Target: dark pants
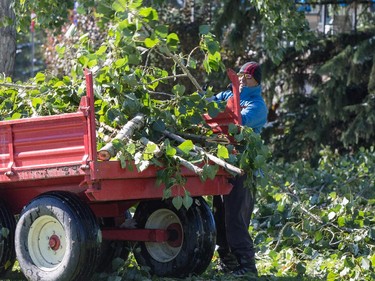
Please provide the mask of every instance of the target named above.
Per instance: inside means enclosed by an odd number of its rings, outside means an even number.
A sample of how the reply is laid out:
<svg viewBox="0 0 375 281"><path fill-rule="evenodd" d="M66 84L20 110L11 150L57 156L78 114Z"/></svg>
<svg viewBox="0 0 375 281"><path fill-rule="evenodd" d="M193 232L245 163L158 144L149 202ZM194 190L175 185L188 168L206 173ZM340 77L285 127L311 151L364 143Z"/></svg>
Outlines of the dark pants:
<svg viewBox="0 0 375 281"><path fill-rule="evenodd" d="M233 187L232 191L228 195L220 196L214 196L213 200L214 214L217 230L217 238L218 252L221 257L227 253L233 253L237 259L239 264L244 265L255 265L255 261L254 259L255 253L253 241L248 230L255 203L255 190L256 192L254 181L251 182L250 186L244 186L244 182L247 176L238 176L231 180Z"/></svg>

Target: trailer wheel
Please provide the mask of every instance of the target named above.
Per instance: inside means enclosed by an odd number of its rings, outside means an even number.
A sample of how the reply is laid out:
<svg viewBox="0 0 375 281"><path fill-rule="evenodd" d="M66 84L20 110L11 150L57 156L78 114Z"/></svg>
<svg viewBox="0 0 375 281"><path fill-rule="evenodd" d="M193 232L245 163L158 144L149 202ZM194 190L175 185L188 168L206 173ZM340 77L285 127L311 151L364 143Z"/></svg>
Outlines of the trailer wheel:
<svg viewBox="0 0 375 281"><path fill-rule="evenodd" d="M168 229L170 232L170 240L161 243L153 242L138 242L135 247L134 254L138 264L149 267L152 274L163 277L173 277L182 278L192 274L200 274L204 272L211 261L214 252L216 241L216 230L212 214L209 208L203 198L195 198L192 206L187 211L183 206L180 210L176 210L172 205L171 200L159 201L141 202L137 208L134 217L139 228L154 229Z"/></svg>
<svg viewBox="0 0 375 281"><path fill-rule="evenodd" d="M8 209L3 202L0 202L0 276L4 273L9 269L11 269L14 263L15 259L14 240L14 236L16 224L14 216L10 213Z"/></svg>
<svg viewBox="0 0 375 281"><path fill-rule="evenodd" d="M101 233L95 217L90 208L75 195L65 192L51 192L39 196L32 201L24 209L17 224L15 236L16 254L21 269L28 280L49 281L76 280L74 281L89 280L95 269L99 255L101 239Z"/></svg>

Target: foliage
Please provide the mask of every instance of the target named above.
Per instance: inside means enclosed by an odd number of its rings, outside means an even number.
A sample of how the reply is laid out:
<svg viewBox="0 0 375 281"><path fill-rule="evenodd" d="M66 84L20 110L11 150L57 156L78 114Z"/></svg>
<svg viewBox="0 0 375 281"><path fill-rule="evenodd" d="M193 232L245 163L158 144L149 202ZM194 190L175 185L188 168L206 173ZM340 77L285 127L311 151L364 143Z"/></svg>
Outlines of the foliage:
<svg viewBox="0 0 375 281"><path fill-rule="evenodd" d="M309 30L307 22L303 13L298 12L294 1L270 1L254 0L250 1L228 0L223 2L223 8L217 10L212 24L215 26L215 34L218 35L224 46L234 52L234 59L240 57L254 59L255 56L258 60L268 57L277 65L284 59L286 49L290 46L294 46L297 50L301 50L307 47L309 41L313 38L313 34Z"/></svg>
<svg viewBox="0 0 375 281"><path fill-rule="evenodd" d="M374 138L375 127L374 102L373 78L375 74L374 61L375 46L373 38L373 30L354 34L345 34L327 39L312 41L310 50L306 52L300 52L290 49L286 58L278 67L269 62L263 65L268 69L268 73L273 72L265 86L265 92L269 100L273 100L272 112L278 115L274 119L273 127L269 128L265 133L270 143L276 148L273 156L282 157L288 161L302 158L309 159L316 162L321 145L328 145L342 151L358 150L361 146L370 147Z"/></svg>
<svg viewBox="0 0 375 281"><path fill-rule="evenodd" d="M52 29L63 25L68 17L68 12L73 9L74 0L63 1L53 0L45 0L31 1L21 0L19 1L14 1L14 9L16 14L17 28L18 32L24 32L28 30L30 26L31 18L31 14L33 10L36 14L36 26L43 29L48 28Z"/></svg>
<svg viewBox="0 0 375 281"><path fill-rule="evenodd" d="M374 194L375 179L374 174L375 151L373 147L369 150L361 149L357 154L341 156L327 148L322 150L318 168L314 169L306 161L300 161L290 164L275 164L270 167L270 184L264 189L259 190L258 208L255 213L254 228L256 235L255 240L259 246L263 269L267 272L271 272L278 276L291 274L313 276L323 278L327 280L372 280L374 276L374 249L375 245Z"/></svg>
<svg viewBox="0 0 375 281"><path fill-rule="evenodd" d="M257 8L262 16L262 22L263 30L267 38L264 42L267 56L270 57L275 64L279 64L285 56L285 51L288 46L291 45L298 51L305 49L313 37L313 35L309 29L304 13L298 12L296 7L293 1L286 1L282 3L275 1L251 1L256 3Z"/></svg>

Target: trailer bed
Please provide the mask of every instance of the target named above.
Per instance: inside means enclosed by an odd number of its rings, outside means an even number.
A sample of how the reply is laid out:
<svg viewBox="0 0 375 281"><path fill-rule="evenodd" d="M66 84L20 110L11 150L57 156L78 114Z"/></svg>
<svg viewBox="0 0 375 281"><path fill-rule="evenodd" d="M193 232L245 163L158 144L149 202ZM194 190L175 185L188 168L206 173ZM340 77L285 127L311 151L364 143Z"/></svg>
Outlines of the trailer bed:
<svg viewBox="0 0 375 281"><path fill-rule="evenodd" d="M139 173L135 167L131 170L121 168L119 161L97 161L95 122L93 96L92 88L88 87L87 96L83 96L77 112L56 115L5 121L0 122L0 197L12 202L11 206L13 213L19 213L24 205L39 194L54 190L67 191L78 194L91 204L97 202L150 199L162 198L164 186L156 186L156 175L159 168L152 166ZM203 182L199 177L191 171L182 167L181 172L186 179L186 185L182 187L177 186L173 188L172 195L183 195L186 188L192 196L227 194L232 189L228 181L229 174L221 169L215 179ZM89 76L89 80L93 78Z"/></svg>

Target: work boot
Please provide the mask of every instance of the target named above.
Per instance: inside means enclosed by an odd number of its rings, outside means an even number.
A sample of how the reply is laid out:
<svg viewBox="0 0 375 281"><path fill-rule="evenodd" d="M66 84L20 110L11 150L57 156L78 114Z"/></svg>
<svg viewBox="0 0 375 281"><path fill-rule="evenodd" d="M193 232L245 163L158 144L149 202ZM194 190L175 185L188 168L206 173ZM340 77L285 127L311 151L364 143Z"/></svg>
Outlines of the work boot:
<svg viewBox="0 0 375 281"><path fill-rule="evenodd" d="M219 266L219 270L224 272L227 273L231 272L236 269L239 265L239 264L236 258L231 252L223 253L220 254L220 251L219 254L220 259Z"/></svg>
<svg viewBox="0 0 375 281"><path fill-rule="evenodd" d="M255 279L248 279L251 280L256 280L258 276L258 272L255 263L250 263L248 264L241 264L232 271L232 275L235 277L242 277L246 276L247 277L251 277Z"/></svg>

